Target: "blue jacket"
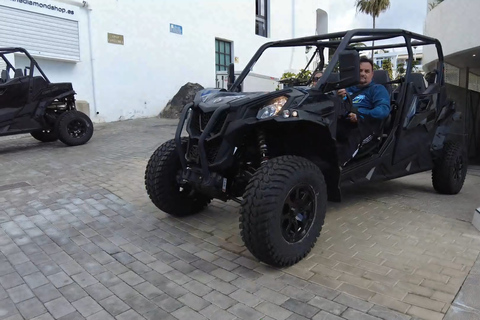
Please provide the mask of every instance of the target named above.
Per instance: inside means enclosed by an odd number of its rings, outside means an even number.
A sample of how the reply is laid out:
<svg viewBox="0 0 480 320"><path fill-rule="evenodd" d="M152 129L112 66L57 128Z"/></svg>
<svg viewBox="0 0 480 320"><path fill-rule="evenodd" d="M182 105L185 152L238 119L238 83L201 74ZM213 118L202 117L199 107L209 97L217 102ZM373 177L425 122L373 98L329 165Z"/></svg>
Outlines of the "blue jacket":
<svg viewBox="0 0 480 320"><path fill-rule="evenodd" d="M372 81L367 87L360 87L354 86L346 89L346 90L350 96L362 90L362 92L357 95L353 98L353 108L357 110L362 115L366 115L376 119L383 119L389 116L390 110L390 99L389 94L384 85L376 84Z"/></svg>

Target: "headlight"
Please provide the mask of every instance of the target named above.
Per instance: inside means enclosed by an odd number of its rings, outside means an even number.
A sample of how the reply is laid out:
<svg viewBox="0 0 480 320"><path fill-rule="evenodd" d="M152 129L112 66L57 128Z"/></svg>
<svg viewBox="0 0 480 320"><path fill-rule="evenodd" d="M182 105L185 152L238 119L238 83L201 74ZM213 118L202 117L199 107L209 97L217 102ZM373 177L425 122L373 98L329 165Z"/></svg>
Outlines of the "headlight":
<svg viewBox="0 0 480 320"><path fill-rule="evenodd" d="M263 107L258 111L257 115L257 119L264 119L278 115L278 114L286 103L289 97L283 96L272 99L271 101L270 101Z"/></svg>

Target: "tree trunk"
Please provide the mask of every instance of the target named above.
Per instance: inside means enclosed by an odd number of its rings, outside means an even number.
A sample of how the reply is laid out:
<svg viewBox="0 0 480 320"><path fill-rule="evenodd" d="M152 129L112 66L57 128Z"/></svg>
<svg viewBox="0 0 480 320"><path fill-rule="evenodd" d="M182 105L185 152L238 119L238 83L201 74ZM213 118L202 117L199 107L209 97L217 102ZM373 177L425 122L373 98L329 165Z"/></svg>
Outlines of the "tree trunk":
<svg viewBox="0 0 480 320"><path fill-rule="evenodd" d="M374 49L372 49L372 59L373 63L375 63L374 58ZM373 15L373 29L375 29L375 15ZM372 47L374 47L375 41L372 41Z"/></svg>

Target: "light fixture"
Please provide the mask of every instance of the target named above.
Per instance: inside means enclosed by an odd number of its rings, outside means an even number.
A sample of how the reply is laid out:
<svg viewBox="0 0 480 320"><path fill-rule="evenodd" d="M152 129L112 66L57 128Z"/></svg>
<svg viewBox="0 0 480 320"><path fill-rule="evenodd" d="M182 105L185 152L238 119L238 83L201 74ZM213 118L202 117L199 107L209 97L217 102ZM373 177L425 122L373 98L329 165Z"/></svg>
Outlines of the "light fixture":
<svg viewBox="0 0 480 320"><path fill-rule="evenodd" d="M473 57L476 57L476 54L473 54Z"/></svg>

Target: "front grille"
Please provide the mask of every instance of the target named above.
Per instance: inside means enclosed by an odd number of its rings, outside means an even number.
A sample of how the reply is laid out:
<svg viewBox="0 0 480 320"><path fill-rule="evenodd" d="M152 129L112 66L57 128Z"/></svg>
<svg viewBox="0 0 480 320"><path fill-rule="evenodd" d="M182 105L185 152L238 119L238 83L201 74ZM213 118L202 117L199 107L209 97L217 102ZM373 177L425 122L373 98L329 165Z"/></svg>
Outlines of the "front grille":
<svg viewBox="0 0 480 320"><path fill-rule="evenodd" d="M199 108L192 111L190 122L189 126L193 134L197 135L203 133L205 129L210 121L212 117L214 112L202 112ZM211 135L219 134L223 127L227 114L225 111L217 119L211 131Z"/></svg>
<svg viewBox="0 0 480 320"><path fill-rule="evenodd" d="M220 146L221 142L221 139L216 139L206 142L205 145L206 153L208 164L214 163L219 151ZM197 140L191 139L188 144L188 148L186 157L187 161L199 164L200 162L200 154Z"/></svg>

